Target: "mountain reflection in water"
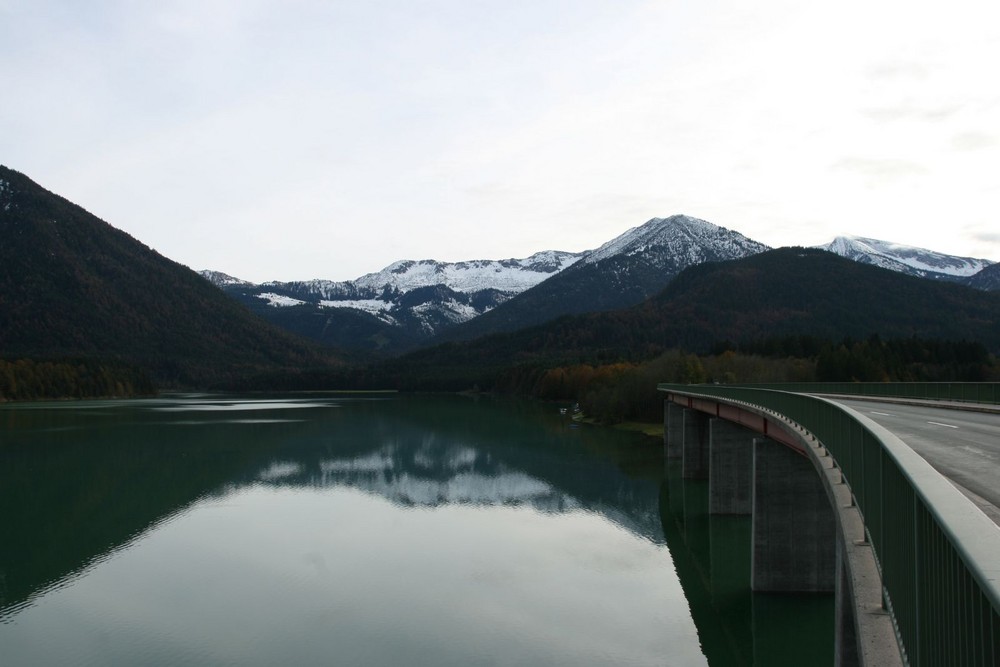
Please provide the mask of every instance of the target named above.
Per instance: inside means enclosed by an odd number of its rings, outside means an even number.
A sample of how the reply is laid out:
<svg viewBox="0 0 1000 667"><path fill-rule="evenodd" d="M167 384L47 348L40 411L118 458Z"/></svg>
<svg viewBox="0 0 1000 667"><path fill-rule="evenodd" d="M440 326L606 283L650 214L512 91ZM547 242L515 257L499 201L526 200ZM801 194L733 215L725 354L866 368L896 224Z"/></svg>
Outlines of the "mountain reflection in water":
<svg viewBox="0 0 1000 667"><path fill-rule="evenodd" d="M662 461L662 445L654 439L600 428L577 428L553 406L469 397L353 397L330 394L270 397L179 396L150 400L0 406L0 507L9 521L0 544L0 636L4 665L63 664L411 664L682 665L779 664L787 623L801 624L803 605L752 597L746 584L748 519L707 517L702 485L683 481ZM796 632L795 660L809 656L808 641L824 632Z"/></svg>
<svg viewBox="0 0 1000 667"><path fill-rule="evenodd" d="M327 664L332 647L355 656L344 664L412 663L414 651L426 653L425 664L468 664L494 654L521 664L655 664L672 643L682 664L704 664L693 625L670 565L658 513L660 454L656 441L602 429L572 428L553 407L469 398L353 398L329 395L259 399L211 396L176 397L147 401L23 405L0 407L0 501L14 519L0 546L0 635L6 665L70 662L88 664L200 664L211 662L238 664ZM617 610L623 604L645 617L641 623ZM230 641L234 636L254 637L254 648ZM37 642L37 632L66 640ZM317 622L327 629L307 632Z"/></svg>

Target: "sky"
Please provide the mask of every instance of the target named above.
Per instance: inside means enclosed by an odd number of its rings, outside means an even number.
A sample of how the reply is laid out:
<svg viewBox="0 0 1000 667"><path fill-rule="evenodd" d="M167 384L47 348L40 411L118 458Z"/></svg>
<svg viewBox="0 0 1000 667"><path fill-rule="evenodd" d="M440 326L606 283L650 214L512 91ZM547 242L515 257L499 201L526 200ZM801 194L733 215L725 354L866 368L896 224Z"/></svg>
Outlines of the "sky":
<svg viewBox="0 0 1000 667"><path fill-rule="evenodd" d="M524 257L546 249L581 251L598 246L651 218L683 213L729 228L770 246L818 245L848 233L1000 262L1000 3L995 0L840 0L663 0L0 0L0 161L171 258L196 270L213 268L247 280L353 279L401 259L467 260Z"/></svg>

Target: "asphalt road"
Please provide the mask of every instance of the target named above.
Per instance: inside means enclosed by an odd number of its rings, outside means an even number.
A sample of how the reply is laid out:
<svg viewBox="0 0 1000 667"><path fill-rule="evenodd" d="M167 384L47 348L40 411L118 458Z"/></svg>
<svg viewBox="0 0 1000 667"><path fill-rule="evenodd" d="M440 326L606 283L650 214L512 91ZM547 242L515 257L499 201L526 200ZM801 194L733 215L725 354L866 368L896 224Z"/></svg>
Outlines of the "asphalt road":
<svg viewBox="0 0 1000 667"><path fill-rule="evenodd" d="M977 504L995 522L1000 524L1000 413L974 412L919 405L885 403L867 400L839 399L835 401L863 414L896 435L946 477Z"/></svg>

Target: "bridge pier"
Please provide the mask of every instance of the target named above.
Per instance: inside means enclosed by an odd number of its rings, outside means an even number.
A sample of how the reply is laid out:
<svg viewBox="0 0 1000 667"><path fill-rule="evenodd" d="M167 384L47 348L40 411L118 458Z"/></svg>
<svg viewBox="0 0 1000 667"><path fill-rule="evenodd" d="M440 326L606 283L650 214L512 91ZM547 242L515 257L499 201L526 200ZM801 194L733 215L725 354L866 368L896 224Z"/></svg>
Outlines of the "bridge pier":
<svg viewBox="0 0 1000 667"><path fill-rule="evenodd" d="M752 528L753 535L751 588L755 591L786 592L833 592L835 588L836 560L836 524L834 514L822 483L812 463L805 455L767 438L758 438L753 441L753 468L754 474Z"/></svg>
<svg viewBox="0 0 1000 667"><path fill-rule="evenodd" d="M682 476L686 479L707 479L709 471L709 459L708 455L709 443L708 439L709 423L709 418L705 413L691 409L684 409L683 414Z"/></svg>
<svg viewBox="0 0 1000 667"><path fill-rule="evenodd" d="M684 510L682 523L692 527L708 516L710 530L716 521L739 521L734 515L716 515L739 498L747 476L750 480L749 590L756 592L795 593L833 593L834 612L833 663L838 667L862 665L903 665L898 638L885 602L882 578L859 509L841 470L825 445L795 424L771 411L737 402L714 402L696 393L692 395L671 395L677 407L664 405L666 455L672 459L666 467L681 488L696 486L706 490L696 473L701 466L707 438L708 493L704 501L708 515L702 516L701 505L685 494L670 494L671 506L680 503ZM782 595L752 595L752 625L795 624L802 618L781 618ZM710 565L703 575L713 599L725 600L732 581L715 581L714 566L733 546L713 533L709 543ZM754 636L753 653L763 663L792 651L788 641L772 646ZM814 647L804 646L799 664L807 663ZM690 553L701 554L705 546L699 543ZM736 461L751 451L750 463ZM684 503L673 502L676 495L684 495ZM745 619L745 609L735 615Z"/></svg>
<svg viewBox="0 0 1000 667"><path fill-rule="evenodd" d="M683 414L686 409L668 399L664 401L664 435L665 459L681 459L683 451Z"/></svg>
<svg viewBox="0 0 1000 667"><path fill-rule="evenodd" d="M710 505L709 510L711 514L747 515L752 512L753 462L753 448L752 444L754 433L750 430L722 419L712 418L709 423L709 491Z"/></svg>

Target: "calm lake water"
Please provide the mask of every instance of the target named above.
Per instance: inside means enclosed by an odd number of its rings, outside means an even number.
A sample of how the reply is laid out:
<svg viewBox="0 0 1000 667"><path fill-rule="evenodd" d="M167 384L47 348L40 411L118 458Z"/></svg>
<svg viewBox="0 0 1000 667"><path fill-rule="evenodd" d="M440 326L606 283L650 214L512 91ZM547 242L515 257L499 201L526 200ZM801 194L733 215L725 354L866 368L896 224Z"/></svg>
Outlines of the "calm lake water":
<svg viewBox="0 0 1000 667"><path fill-rule="evenodd" d="M5 667L47 665L795 665L832 663L832 596L753 596L749 591L749 518L708 517L704 483L683 483L674 467L665 467L658 439L573 424L553 406L461 397L349 396L329 394L247 398L212 395L171 396L152 400L20 404L0 407L0 661Z"/></svg>

